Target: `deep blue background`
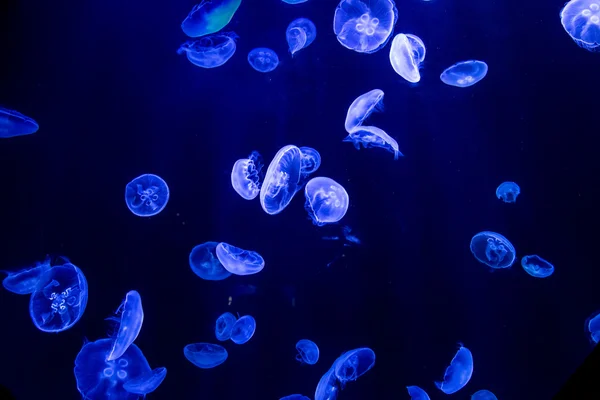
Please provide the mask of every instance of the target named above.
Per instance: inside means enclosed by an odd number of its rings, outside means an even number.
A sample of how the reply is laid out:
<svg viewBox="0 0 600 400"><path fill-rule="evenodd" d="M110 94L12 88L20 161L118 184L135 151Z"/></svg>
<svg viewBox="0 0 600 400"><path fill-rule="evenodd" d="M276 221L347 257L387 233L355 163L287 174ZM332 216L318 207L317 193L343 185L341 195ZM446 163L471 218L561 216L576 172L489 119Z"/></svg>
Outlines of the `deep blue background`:
<svg viewBox="0 0 600 400"><path fill-rule="evenodd" d="M584 334L584 320L600 306L597 257L598 151L597 95L600 91L600 56L576 47L560 25L561 0L544 1L400 0L396 31L420 35L428 49L420 83L414 87L395 74L388 61L389 46L369 56L342 48L331 31L336 0L313 0L293 7L278 0L244 0L228 29L239 34L237 53L224 66L210 70L195 67L175 51L186 38L179 26L195 1L11 1L0 8L1 57L0 103L37 119L41 129L34 135L1 141L0 269L24 266L50 253L68 256L87 275L90 297L85 315L74 328L54 336L35 330L27 313L28 298L1 290L0 383L12 389L18 399L78 399L72 364L85 338L95 340L106 336L108 318L131 288L141 292L146 318L137 342L153 367L167 366L167 379L150 399L275 399L295 392L313 397L317 381L342 351L367 345L377 353L377 366L340 394L343 399L406 399L405 385L420 385L436 400L446 396L433 387L461 341L473 351L476 369L469 385L452 398L465 399L482 387L494 391L500 399L549 399L592 349ZM324 160L319 173L344 183L352 202L344 221L364 242L352 250L320 238L337 231L314 227L307 219L300 193L280 216L266 216L257 201L243 201L232 189L228 176L234 161L258 149L268 162L279 148L290 143L318 148ZM206 241L224 241L262 253L267 267L257 275L216 282L201 281L188 267L187 256L193 246ZM213 370L198 370L182 356L184 344L214 340L213 322L225 310L254 315L259 326L251 341L240 347L228 342L229 361ZM385 91L385 112L372 115L371 122L395 137L405 157L395 162L391 154L378 149L356 150L343 140L346 108L359 95L376 87ZM536 253L556 264L556 273L545 281L529 277L516 262L512 269L491 273L474 259L469 250L470 237L482 230L499 231L511 240L520 255ZM122 199L126 182L143 173L157 173L169 183L172 197L162 214L146 220L130 213ZM459 89L441 84L439 73L454 62L472 58L485 60L490 68L486 79L469 89ZM312 18L319 31L315 42L292 59L287 52L285 28L296 17ZM282 59L279 68L267 75L254 71L245 60L249 50L261 46L273 48ZM321 347L321 359L315 367L301 366L294 360L296 340L309 337ZM504 180L518 181L523 192L514 206L495 199L495 187ZM256 295L226 300L238 284L255 284ZM328 269L325 265L345 250L345 255Z"/></svg>

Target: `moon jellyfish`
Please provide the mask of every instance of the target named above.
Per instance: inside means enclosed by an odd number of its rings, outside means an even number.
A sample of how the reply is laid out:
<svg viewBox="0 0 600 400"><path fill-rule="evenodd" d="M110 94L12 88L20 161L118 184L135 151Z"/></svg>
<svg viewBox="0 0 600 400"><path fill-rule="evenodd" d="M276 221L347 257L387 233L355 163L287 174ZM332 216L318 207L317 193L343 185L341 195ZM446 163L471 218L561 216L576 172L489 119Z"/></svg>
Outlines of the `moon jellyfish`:
<svg viewBox="0 0 600 400"><path fill-rule="evenodd" d="M188 15L184 20L181 25L183 32L190 37L197 37L217 32L224 28L231 20L241 3L241 0L202 0L201 3L194 6Z"/></svg>
<svg viewBox="0 0 600 400"><path fill-rule="evenodd" d="M302 339L296 343L296 348L298 352L296 356L296 360L307 364L312 365L316 364L319 358L319 350L317 345L313 341L305 339Z"/></svg>
<svg viewBox="0 0 600 400"><path fill-rule="evenodd" d="M231 339L234 343L239 344L243 344L247 342L251 339L255 332L256 328L256 322L254 318L249 315L245 315L238 319L235 323L232 329L231 334Z"/></svg>
<svg viewBox="0 0 600 400"><path fill-rule="evenodd" d="M301 155L301 175L305 177L315 172L320 166L321 162L321 158L320 153L316 150L310 147L300 147Z"/></svg>
<svg viewBox="0 0 600 400"><path fill-rule="evenodd" d="M308 1L309 0L282 0L284 3L291 4L291 5L304 3Z"/></svg>
<svg viewBox="0 0 600 400"><path fill-rule="evenodd" d="M141 217L148 217L156 215L164 209L169 199L170 194L169 189L165 181L157 175L149 174L143 174L134 179L126 185L125 195L125 199L127 206L132 213Z"/></svg>
<svg viewBox="0 0 600 400"><path fill-rule="evenodd" d="M365 148L376 147L386 150L394 154L394 159L398 159L399 156L404 156L399 150L397 141L390 136L383 130L374 126L362 126L357 128L346 136L342 141L352 143L357 150L360 149L361 145Z"/></svg>
<svg viewBox="0 0 600 400"><path fill-rule="evenodd" d="M593 52L600 51L600 2L593 0L573 0L566 3L560 13L561 23L564 29L575 42L579 46L589 51Z"/></svg>
<svg viewBox="0 0 600 400"><path fill-rule="evenodd" d="M284 397L279 399L280 400L311 400L307 397L299 394L295 394L287 396Z"/></svg>
<svg viewBox="0 0 600 400"><path fill-rule="evenodd" d="M190 344L184 347L184 355L189 361L198 367L203 369L207 369L215 367L223 363L228 358L228 354L225 348L219 345L206 343L193 343L195 344Z"/></svg>
<svg viewBox="0 0 600 400"><path fill-rule="evenodd" d="M337 222L343 218L348 210L349 202L349 196L345 189L338 183L332 179L325 177L317 177L310 180L305 187L305 199L306 197L305 207L314 224L318 226L322 226L329 223L333 223Z"/></svg>
<svg viewBox="0 0 600 400"><path fill-rule="evenodd" d="M314 400L335 400L339 392L338 382L335 373L335 363L321 378L318 383L315 393Z"/></svg>
<svg viewBox="0 0 600 400"><path fill-rule="evenodd" d="M123 355L127 349L135 340L139 334L143 323L144 315L141 301L141 297L137 291L133 290L127 293L125 298L119 307L117 313L121 312L121 316L119 324L119 329L112 348L108 356L107 360L111 361L117 359Z"/></svg>
<svg viewBox="0 0 600 400"><path fill-rule="evenodd" d="M123 387L127 392L135 394L144 395L152 392L157 389L159 385L163 382L166 377L167 371L166 367L161 367L153 370L149 373L144 374L137 378L129 380L123 384Z"/></svg>
<svg viewBox="0 0 600 400"><path fill-rule="evenodd" d="M20 270L15 272L9 271L1 271L9 275L1 282L5 289L14 293L23 295L33 293L42 275L46 273L51 268L49 260L40 263L36 263L36 266Z"/></svg>
<svg viewBox="0 0 600 400"><path fill-rule="evenodd" d="M392 42L389 56L391 64L395 72L409 82L416 83L420 81L420 75L419 70L420 64L424 61L426 50L424 43L420 38L414 35L401 33L395 36Z"/></svg>
<svg viewBox="0 0 600 400"><path fill-rule="evenodd" d="M202 279L216 281L226 279L232 274L225 269L219 260L216 253L217 242L205 242L205 243L195 246L189 254L189 264L193 272Z"/></svg>
<svg viewBox="0 0 600 400"><path fill-rule="evenodd" d="M302 153L298 147L291 145L287 145L279 150L271 162L266 173L260 192L260 202L263 209L266 213L272 215L280 213L290 202L297 191L298 191L302 165Z"/></svg>
<svg viewBox="0 0 600 400"><path fill-rule="evenodd" d="M224 64L232 57L236 50L236 41L239 37L233 32L226 32L203 37L200 40L184 42L177 51L178 55L185 53L189 61L195 65L204 68L213 68L218 67Z"/></svg>
<svg viewBox="0 0 600 400"><path fill-rule="evenodd" d="M430 398L426 392L424 390L417 386L407 386L407 388L408 392L411 397L411 400L430 400Z"/></svg>
<svg viewBox="0 0 600 400"><path fill-rule="evenodd" d="M273 50L266 48L255 48L248 53L248 61L251 66L257 71L265 73L273 71L277 67L279 63L279 59L277 55Z"/></svg>
<svg viewBox="0 0 600 400"><path fill-rule="evenodd" d="M383 102L384 92L379 89L374 89L361 95L354 100L348 109L345 124L345 128L348 133L352 132L361 125L373 111L379 111L383 110Z"/></svg>
<svg viewBox="0 0 600 400"><path fill-rule="evenodd" d="M262 158L260 154L256 151L253 151L247 158L237 160L234 164L231 174L231 182L234 189L241 197L247 200L251 200L257 197L260 192L260 173L263 167Z"/></svg>
<svg viewBox="0 0 600 400"><path fill-rule="evenodd" d="M595 311L585 322L585 330L592 344L597 344L600 340L600 311Z"/></svg>
<svg viewBox="0 0 600 400"><path fill-rule="evenodd" d="M36 121L16 111L0 107L0 138L7 138L32 134L38 131L39 127Z"/></svg>
<svg viewBox="0 0 600 400"><path fill-rule="evenodd" d="M472 239L470 245L470 250L478 261L494 269L508 268L514 263L516 255L515 247L502 235L498 233L488 231L484 231L475 235Z"/></svg>
<svg viewBox="0 0 600 400"><path fill-rule="evenodd" d="M544 278L548 277L553 274L554 270L554 266L550 263L542 258L536 255L527 255L521 258L521 264L524 270L530 275L537 278Z"/></svg>
<svg viewBox="0 0 600 400"><path fill-rule="evenodd" d="M342 0L338 5L335 11L333 27L338 40L344 47L362 53L373 53L384 47L393 33L393 29L398 17L398 11L393 0Z"/></svg>
<svg viewBox="0 0 600 400"><path fill-rule="evenodd" d="M515 203L518 195L520 194L520 187L514 182L504 182L500 184L496 190L496 197L506 203Z"/></svg>
<svg viewBox="0 0 600 400"><path fill-rule="evenodd" d="M253 251L244 250L222 242L216 246L216 254L219 260L225 269L231 273L237 275L249 275L259 273L264 267L265 263L263 258L257 252Z"/></svg>
<svg viewBox="0 0 600 400"><path fill-rule="evenodd" d="M371 369L375 363L375 353L369 348L360 348L352 350L343 353L334 363L334 367L335 375L341 384L342 388L349 381L354 381Z"/></svg>
<svg viewBox="0 0 600 400"><path fill-rule="evenodd" d="M472 86L484 78L488 71L488 67L485 62L476 60L469 60L460 62L459 62L447 68L441 73L440 78L445 84L462 88Z"/></svg>
<svg viewBox="0 0 600 400"><path fill-rule="evenodd" d="M491 392L487 390L479 390L471 396L471 400L498 400L496 396Z"/></svg>
<svg viewBox="0 0 600 400"><path fill-rule="evenodd" d="M289 50L292 56L300 50L309 46L314 40L316 36L316 28L314 24L311 20L304 18L298 18L291 22L286 29L286 38L289 48Z"/></svg>
<svg viewBox="0 0 600 400"><path fill-rule="evenodd" d="M228 312L225 312L217 318L215 326L215 332L216 338L220 341L225 341L230 339L233 327L237 320L237 318L232 314Z"/></svg>
<svg viewBox="0 0 600 400"><path fill-rule="evenodd" d="M473 372L473 360L472 353L465 347L461 345L445 372L443 381L434 383L443 393L452 394L463 388L469 381Z"/></svg>

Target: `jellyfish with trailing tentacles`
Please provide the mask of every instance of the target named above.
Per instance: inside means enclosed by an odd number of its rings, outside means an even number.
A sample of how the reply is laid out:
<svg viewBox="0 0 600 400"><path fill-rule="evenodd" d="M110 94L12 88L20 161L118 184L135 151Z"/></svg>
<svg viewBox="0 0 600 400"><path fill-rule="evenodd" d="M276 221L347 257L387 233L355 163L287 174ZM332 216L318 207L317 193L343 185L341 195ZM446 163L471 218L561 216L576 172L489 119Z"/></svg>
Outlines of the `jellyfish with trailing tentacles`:
<svg viewBox="0 0 600 400"><path fill-rule="evenodd" d="M233 32L225 32L203 37L198 40L185 42L177 51L178 55L185 53L189 61L196 66L204 68L213 68L221 66L227 62L232 57L236 50L236 41L239 37Z"/></svg>
<svg viewBox="0 0 600 400"><path fill-rule="evenodd" d="M247 58L249 63L255 70L259 72L266 73L273 71L279 64L279 59L276 53L272 50L268 48L255 48L250 51Z"/></svg>
<svg viewBox="0 0 600 400"><path fill-rule="evenodd" d="M197 37L217 32L224 28L231 20L241 3L241 0L203 0L193 8L184 20L181 25L183 32L190 37Z"/></svg>
<svg viewBox="0 0 600 400"><path fill-rule="evenodd" d="M516 252L514 247L506 237L498 233L488 231L484 231L473 236L470 245L470 249L472 253L478 261L492 268L497 269L508 268L514 263L516 256Z"/></svg>
<svg viewBox="0 0 600 400"><path fill-rule="evenodd" d="M473 372L473 357L471 351L464 346L460 345L459 349L451 361L449 366L446 368L443 381L436 381L435 383L436 387L446 394L451 394L456 392L463 388L470 380Z"/></svg>
<svg viewBox="0 0 600 400"><path fill-rule="evenodd" d="M270 163L264 178L260 193L260 200L263 210L268 214L272 215L280 213L289 204L299 188L302 166L302 153L300 149L293 145L287 145L280 149Z"/></svg>
<svg viewBox="0 0 600 400"><path fill-rule="evenodd" d="M0 107L0 138L7 138L32 134L38 131L39 127L38 123L34 120L16 111Z"/></svg>
<svg viewBox="0 0 600 400"><path fill-rule="evenodd" d="M298 352L296 356L296 360L302 363L312 365L316 364L319 358L319 349L317 345L313 341L306 339L301 339L296 344L296 348Z"/></svg>
<svg viewBox="0 0 600 400"><path fill-rule="evenodd" d="M127 206L132 213L141 217L148 217L156 215L164 209L169 199L170 193L169 189L165 181L157 175L149 174L144 174L134 179L126 185L125 196L125 201Z"/></svg>
<svg viewBox="0 0 600 400"><path fill-rule="evenodd" d="M225 279L232 275L230 272L226 270L219 260L216 253L217 242L205 242L205 243L195 246L189 254L189 263L190 267L195 274L201 278L207 280L214 280L216 281Z"/></svg>
<svg viewBox="0 0 600 400"><path fill-rule="evenodd" d="M596 0L571 0L565 4L564 8L560 12L561 23L564 29L575 42L579 46L587 50L594 52L600 51L600 1Z"/></svg>
<svg viewBox="0 0 600 400"><path fill-rule="evenodd" d="M249 341L253 336L255 332L256 328L256 322L254 318L249 315L245 315L238 319L235 323L232 328L231 335L230 339L237 344L243 344Z"/></svg>
<svg viewBox="0 0 600 400"><path fill-rule="evenodd" d="M184 351L184 356L193 364L202 369L208 369L216 367L226 361L228 354L225 348L217 344L203 343L196 343L185 346Z"/></svg>
<svg viewBox="0 0 600 400"><path fill-rule="evenodd" d="M477 60L470 60L459 62L447 68L441 73L440 78L442 82L448 85L463 88L471 86L482 80L487 75L488 67L485 62Z"/></svg>
<svg viewBox="0 0 600 400"><path fill-rule="evenodd" d="M262 158L260 154L256 151L254 151L246 158L237 160L234 164L231 174L231 182L234 189L241 197L247 200L251 200L255 198L259 195L261 186L260 173L263 167Z"/></svg>
<svg viewBox="0 0 600 400"><path fill-rule="evenodd" d="M286 30L286 38L290 52L292 56L300 50L309 46L313 42L316 37L316 28L313 22L306 18L298 18L289 24Z"/></svg>
<svg viewBox="0 0 600 400"><path fill-rule="evenodd" d="M44 261L36 263L35 265L29 268L25 268L18 271L0 271L6 273L8 276L3 279L2 284L6 290L10 291L16 294L21 294L21 295L33 293L42 275L46 273L51 267L49 258Z"/></svg>
<svg viewBox="0 0 600 400"><path fill-rule="evenodd" d="M416 83L420 81L420 74L419 69L421 64L424 60L426 52L425 46L422 40L415 35L402 33L395 36L392 42L389 56L391 64L395 72L409 82Z"/></svg>
<svg viewBox="0 0 600 400"><path fill-rule="evenodd" d="M144 316L140 294L137 291L133 290L127 293L117 312L121 317L110 318L119 324L119 328L115 338L113 346L108 356L107 360L111 361L117 359L123 355L128 348L135 340L139 334L143 323Z"/></svg>

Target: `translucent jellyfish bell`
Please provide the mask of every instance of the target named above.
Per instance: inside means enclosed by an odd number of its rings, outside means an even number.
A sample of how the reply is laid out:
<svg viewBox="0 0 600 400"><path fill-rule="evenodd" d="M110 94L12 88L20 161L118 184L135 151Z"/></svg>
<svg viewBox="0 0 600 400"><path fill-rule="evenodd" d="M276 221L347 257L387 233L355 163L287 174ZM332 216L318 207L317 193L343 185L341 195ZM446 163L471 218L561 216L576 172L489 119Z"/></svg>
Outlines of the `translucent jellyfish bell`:
<svg viewBox="0 0 600 400"><path fill-rule="evenodd" d="M170 193L169 189L165 181L157 175L149 174L143 174L134 179L126 185L125 195L125 199L127 206L132 213L138 216L144 217L148 217L156 215L164 209L169 199Z"/></svg>
<svg viewBox="0 0 600 400"><path fill-rule="evenodd" d="M298 191L302 165L302 153L298 147L291 145L287 145L279 150L271 162L266 173L260 192L260 200L263 210L268 214L272 215L280 213L290 202L297 191Z"/></svg>
<svg viewBox="0 0 600 400"><path fill-rule="evenodd" d="M496 197L506 203L515 203L517 198L520 193L520 187L514 182L507 182L509 181L501 183L496 190Z"/></svg>
<svg viewBox="0 0 600 400"><path fill-rule="evenodd" d="M374 89L361 95L354 100L348 109L345 124L345 128L348 133L352 132L361 125L373 111L381 111L383 107L383 102L384 92L379 89Z"/></svg>
<svg viewBox="0 0 600 400"><path fill-rule="evenodd" d="M508 268L514 263L516 256L516 251L512 244L502 235L498 233L488 231L484 231L475 235L472 239L470 245L470 250L478 261L495 269Z"/></svg>
<svg viewBox="0 0 600 400"><path fill-rule="evenodd" d="M152 392L157 389L159 385L163 382L166 377L167 371L168 370L164 367L153 369L150 373L146 373L134 379L129 380L124 383L123 388L128 392L133 394L144 395Z"/></svg>
<svg viewBox="0 0 600 400"><path fill-rule="evenodd" d="M188 15L184 20L181 25L183 32L190 37L197 37L217 32L224 28L231 20L241 3L241 0L209 0L211 1L202 0L200 4L194 6Z"/></svg>
<svg viewBox="0 0 600 400"><path fill-rule="evenodd" d="M305 177L315 172L320 166L321 162L321 158L320 154L317 150L310 147L300 147L301 155L301 175Z"/></svg>
<svg viewBox="0 0 600 400"><path fill-rule="evenodd" d="M360 126L348 134L342 141L352 143L357 150L361 148L361 144L365 148L370 148L374 147L381 148L394 154L394 159L398 159L399 156L405 156L399 151L398 142L386 133L386 132L379 128L374 126Z"/></svg>
<svg viewBox="0 0 600 400"><path fill-rule="evenodd" d="M107 359L109 361L115 360L122 356L128 348L135 340L139 334L143 323L144 315L142 306L141 297L137 291L133 290L126 294L126 297L119 307L120 316L119 329L112 348Z"/></svg>
<svg viewBox="0 0 600 400"><path fill-rule="evenodd" d="M334 370L336 378L338 379L342 387L349 381L354 381L367 372L375 365L375 353L369 348L359 348L357 349L351 350L344 353L334 362Z"/></svg>
<svg viewBox="0 0 600 400"><path fill-rule="evenodd" d="M40 128L36 121L16 111L0 107L0 138L7 138L32 134L36 132Z"/></svg>
<svg viewBox="0 0 600 400"><path fill-rule="evenodd" d="M231 339L234 343L239 344L243 344L247 342L251 339L255 332L256 328L256 322L254 318L249 315L245 315L238 319L234 325L231 332Z"/></svg>
<svg viewBox="0 0 600 400"><path fill-rule="evenodd" d="M585 49L593 52L600 51L600 2L596 0L570 0L560 12L561 22L563 27L576 44Z"/></svg>
<svg viewBox="0 0 600 400"><path fill-rule="evenodd" d="M344 187L332 179L325 177L317 177L310 180L305 187L305 199L306 197L305 207L314 224L320 226L330 223L335 223L342 219L345 215L349 206L349 197Z"/></svg>
<svg viewBox="0 0 600 400"><path fill-rule="evenodd" d="M440 78L442 82L448 85L463 88L474 85L485 77L488 71L488 67L485 62L476 60L465 61L459 62L447 68L441 73Z"/></svg>
<svg viewBox="0 0 600 400"><path fill-rule="evenodd" d="M219 260L225 269L231 273L237 275L249 275L258 273L264 268L265 264L264 259L257 252L245 250L222 242L216 246L216 253Z"/></svg>
<svg viewBox="0 0 600 400"><path fill-rule="evenodd" d="M551 263L536 255L527 255L521 258L521 264L524 270L530 275L537 278L544 278L548 277L554 273L554 267Z"/></svg>
<svg viewBox="0 0 600 400"><path fill-rule="evenodd" d="M184 347L184 356L193 364L200 368L205 369L213 368L221 364L226 361L228 354L225 348L217 344L201 343L196 343L190 344Z"/></svg>
<svg viewBox="0 0 600 400"><path fill-rule="evenodd" d="M319 358L319 350L317 345L313 341L306 339L301 339L296 344L296 348L298 352L296 356L296 360L307 364L312 365L316 364Z"/></svg>
<svg viewBox="0 0 600 400"><path fill-rule="evenodd" d="M205 242L205 243L195 246L190 253L189 258L189 263L190 267L195 274L201 278L207 280L212 280L216 281L225 279L232 275L231 273L225 269L219 260L216 253L217 242Z"/></svg>
<svg viewBox="0 0 600 400"><path fill-rule="evenodd" d="M321 378L318 383L315 393L314 400L336 400L339 392L339 387L337 379L335 373L335 363Z"/></svg>
<svg viewBox="0 0 600 400"><path fill-rule="evenodd" d="M215 332L216 338L220 341L225 341L230 339L232 330L235 323L236 323L237 319L234 315L228 312L225 312L218 317L215 324Z"/></svg>
<svg viewBox="0 0 600 400"><path fill-rule="evenodd" d="M190 41L183 43L177 51L178 55L185 53L189 61L195 65L204 68L213 68L218 67L224 64L232 57L236 50L236 41L239 37L233 32L225 32L203 37L195 41Z"/></svg>
<svg viewBox="0 0 600 400"><path fill-rule="evenodd" d="M23 295L33 293L42 275L46 273L51 268L49 260L40 263L36 263L36 265L30 268L22 269L18 271L0 271L7 274L2 283L5 289L14 293Z"/></svg>
<svg viewBox="0 0 600 400"><path fill-rule="evenodd" d="M299 394L295 394L287 396L284 397L279 399L280 400L311 400L307 397Z"/></svg>
<svg viewBox="0 0 600 400"><path fill-rule="evenodd" d="M408 392L411 397L411 400L430 400L430 398L426 392L424 390L417 386L407 386L407 388Z"/></svg>
<svg viewBox="0 0 600 400"><path fill-rule="evenodd" d="M471 396L471 400L498 400L496 396L491 392L487 390L479 390Z"/></svg>
<svg viewBox="0 0 600 400"><path fill-rule="evenodd" d="M279 59L276 53L272 50L268 48L255 48L248 53L248 62L255 70L263 73L267 73L273 71L277 67L279 63Z"/></svg>
<svg viewBox="0 0 600 400"><path fill-rule="evenodd" d="M416 83L420 81L420 77L419 68L425 57L426 51L425 45L421 39L413 34L401 34L395 36L392 42L389 56L391 64L396 73L409 82Z"/></svg>
<svg viewBox="0 0 600 400"><path fill-rule="evenodd" d="M316 28L313 22L306 18L298 18L289 24L286 30L286 38L289 48L289 50L292 56L300 50L309 46L313 42L316 37Z"/></svg>
<svg viewBox="0 0 600 400"><path fill-rule="evenodd" d="M291 5L304 3L308 1L309 0L282 0L284 3L291 4Z"/></svg>
<svg viewBox="0 0 600 400"><path fill-rule="evenodd" d="M445 372L443 381L439 382L435 382L436 387L446 394L452 394L463 388L470 381L473 371L473 360L472 353L465 347L461 345Z"/></svg>
<svg viewBox="0 0 600 400"><path fill-rule="evenodd" d="M257 197L260 192L260 173L263 167L262 158L257 151L253 151L248 158L237 160L234 164L231 175L231 182L234 189L241 197L247 200L251 200Z"/></svg>
<svg viewBox="0 0 600 400"><path fill-rule="evenodd" d="M600 342L600 311L596 311L587 318L585 322L585 331L591 343L596 344Z"/></svg>

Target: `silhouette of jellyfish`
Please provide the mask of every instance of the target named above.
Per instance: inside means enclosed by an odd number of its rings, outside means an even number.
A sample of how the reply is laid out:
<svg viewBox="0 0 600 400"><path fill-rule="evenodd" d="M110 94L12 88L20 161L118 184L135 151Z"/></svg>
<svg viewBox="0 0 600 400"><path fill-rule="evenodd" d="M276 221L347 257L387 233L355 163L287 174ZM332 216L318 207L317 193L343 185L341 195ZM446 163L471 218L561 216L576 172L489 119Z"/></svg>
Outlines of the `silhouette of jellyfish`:
<svg viewBox="0 0 600 400"><path fill-rule="evenodd" d="M348 381L355 381L374 366L375 362L375 353L369 348L359 348L357 349L351 350L344 353L334 362L334 367L335 375L343 388Z"/></svg>
<svg viewBox="0 0 600 400"><path fill-rule="evenodd" d="M305 177L315 172L320 166L321 162L321 158L320 154L316 149L309 147L300 147L301 157L301 168L300 172L302 177Z"/></svg>
<svg viewBox="0 0 600 400"><path fill-rule="evenodd" d="M216 338L220 341L225 341L230 339L233 327L237 319L234 315L228 312L225 312L218 317L216 321L215 328L215 332Z"/></svg>
<svg viewBox="0 0 600 400"><path fill-rule="evenodd" d="M345 137L342 141L352 143L357 150L360 149L361 143L364 148L377 147L388 151L394 154L394 159L398 159L399 156L405 156L399 150L398 143L383 130L374 126L361 126L356 128Z"/></svg>
<svg viewBox="0 0 600 400"><path fill-rule="evenodd" d="M344 187L332 179L325 177L317 177L310 180L305 187L305 199L306 197L305 208L314 224L318 226L322 226L329 223L333 223L337 222L343 218L348 210L349 202L349 196Z"/></svg>
<svg viewBox="0 0 600 400"><path fill-rule="evenodd" d="M193 344L189 344L184 347L184 355L189 361L198 367L204 369L214 368L226 361L228 354L225 348L217 344L201 343L195 343Z"/></svg>
<svg viewBox="0 0 600 400"><path fill-rule="evenodd" d="M226 243L220 242L216 248L216 254L219 260L225 269L231 273L237 275L246 275L255 274L261 271L264 267L265 263L263 258L256 252L241 249Z"/></svg>
<svg viewBox="0 0 600 400"><path fill-rule="evenodd" d="M86 308L88 297L88 286L85 276L79 268L70 263L58 266L54 266L41 275L35 290L31 295L29 307L30 316L35 326L40 330L46 332L60 332L70 328L80 319Z"/></svg>
<svg viewBox="0 0 600 400"><path fill-rule="evenodd" d="M417 386L407 386L407 388L408 392L411 397L411 400L430 400L430 398L426 392L424 390Z"/></svg>
<svg viewBox="0 0 600 400"><path fill-rule="evenodd" d="M600 341L600 311L596 311L587 318L585 322L585 331L588 336L591 343L596 344Z"/></svg>
<svg viewBox="0 0 600 400"><path fill-rule="evenodd" d="M487 390L479 390L471 396L471 400L498 400L496 396L491 392Z"/></svg>
<svg viewBox="0 0 600 400"><path fill-rule="evenodd" d="M164 209L169 199L170 191L165 181L157 175L149 174L143 174L134 179L126 185L125 195L125 199L127 206L133 214L143 217L148 217L156 215Z"/></svg>
<svg viewBox="0 0 600 400"><path fill-rule="evenodd" d="M159 385L163 382L166 377L167 371L166 367L161 367L153 370L148 374L144 374L137 378L126 381L123 385L123 388L128 392L134 394L144 395L152 392L157 389Z"/></svg>
<svg viewBox="0 0 600 400"><path fill-rule="evenodd" d="M520 187L514 182L508 182L508 181L500 184L496 190L496 197L506 203L515 203L517 198L520 193Z"/></svg>
<svg viewBox="0 0 600 400"><path fill-rule="evenodd" d="M33 293L42 275L46 273L51 268L49 259L43 262L39 262L34 266L30 268L26 268L15 272L7 271L0 271L8 274L1 283L5 288L5 289L14 293L23 295Z"/></svg>
<svg viewBox="0 0 600 400"><path fill-rule="evenodd" d="M280 400L311 400L307 397L299 394L295 394L287 396L284 397L279 399Z"/></svg>
<svg viewBox="0 0 600 400"><path fill-rule="evenodd" d="M352 103L348 109L345 124L346 131L350 133L359 127L368 117L373 111L383 111L383 102L384 92L379 89L374 89L357 97Z"/></svg>
<svg viewBox="0 0 600 400"><path fill-rule="evenodd" d="M286 29L286 38L290 52L292 56L300 50L309 46L313 42L316 37L316 28L314 24L311 20L304 18L298 18L291 22Z"/></svg>
<svg viewBox="0 0 600 400"><path fill-rule="evenodd" d="M498 233L488 231L484 231L475 235L472 239L470 245L470 250L478 261L494 269L508 268L513 264L516 257L516 252L514 247L505 237Z"/></svg>
<svg viewBox="0 0 600 400"><path fill-rule="evenodd" d="M413 34L401 34L395 36L392 42L389 56L391 64L395 72L409 82L416 83L420 81L420 77L419 68L425 57L426 51L425 45L421 39Z"/></svg>
<svg viewBox="0 0 600 400"><path fill-rule="evenodd" d="M339 392L339 388L337 379L335 373L335 362L330 369L322 376L318 383L315 393L314 400L335 400Z"/></svg>
<svg viewBox="0 0 600 400"><path fill-rule="evenodd" d="M472 353L464 346L461 345L445 372L443 382L437 382L436 380L435 384L441 391L447 394L452 394L463 388L469 381L473 372L473 360Z"/></svg>
<svg viewBox="0 0 600 400"><path fill-rule="evenodd" d="M273 71L277 67L279 63L279 59L276 53L272 50L268 48L256 48L251 50L248 54L248 61L251 66L257 71L265 73Z"/></svg>
<svg viewBox="0 0 600 400"><path fill-rule="evenodd" d="M298 147L291 145L287 145L280 149L271 162L266 173L260 192L260 200L263 210L268 214L272 215L280 213L290 202L297 191L298 191L301 174L302 158L302 153Z"/></svg>
<svg viewBox="0 0 600 400"><path fill-rule="evenodd" d="M524 270L530 275L537 278L544 278L548 277L553 274L554 270L554 266L550 263L542 258L536 255L527 255L521 258L521 264Z"/></svg>
<svg viewBox="0 0 600 400"><path fill-rule="evenodd" d="M218 67L224 64L232 57L236 50L236 41L239 37L233 32L225 32L203 37L195 41L188 41L182 44L177 51L178 55L185 53L189 61L195 65L204 68L213 68Z"/></svg>
<svg viewBox="0 0 600 400"><path fill-rule="evenodd" d="M237 320L232 328L231 335L230 339L237 344L243 344L247 342L251 339L255 332L256 328L256 322L254 318L249 315L245 315Z"/></svg>
<svg viewBox="0 0 600 400"><path fill-rule="evenodd" d="M107 360L112 361L121 357L127 349L135 340L139 334L143 323L144 315L142 306L141 297L137 291L133 290L127 293L125 298L117 310L117 314L121 313L120 318L112 318L119 323L119 328L112 348L108 356Z"/></svg>
<svg viewBox="0 0 600 400"><path fill-rule="evenodd" d="M194 6L188 15L181 24L181 28L186 35L190 37L197 37L217 32L224 28L231 20L241 3L241 0L202 0L200 4Z"/></svg>
<svg viewBox="0 0 600 400"><path fill-rule="evenodd" d="M600 2L593 0L571 0L565 4L564 8L560 11L561 23L564 29L575 42L579 46L589 51L595 52L600 50Z"/></svg>
<svg viewBox="0 0 600 400"><path fill-rule="evenodd" d="M476 60L465 61L459 62L449 67L442 72L440 76L441 81L448 85L463 88L474 85L485 77L488 71L488 67L485 62Z"/></svg>
<svg viewBox="0 0 600 400"><path fill-rule="evenodd" d="M39 127L36 121L14 110L10 110L2 107L0 107L0 138L7 138L32 134L38 131Z"/></svg>
<svg viewBox="0 0 600 400"><path fill-rule="evenodd" d="M193 272L202 279L216 281L226 279L232 274L225 269L219 260L216 253L217 242L205 242L205 243L195 246L190 253L189 258L189 264Z"/></svg>
<svg viewBox="0 0 600 400"><path fill-rule="evenodd" d="M256 151L253 151L247 158L237 160L234 164L231 174L231 182L234 189L241 197L247 200L251 200L257 197L260 192L260 173L263 167L262 158L260 154Z"/></svg>
<svg viewBox="0 0 600 400"><path fill-rule="evenodd" d="M296 344L296 348L298 352L296 356L296 360L302 363L312 365L316 364L319 358L319 350L317 345L313 341L305 339L301 339Z"/></svg>
<svg viewBox="0 0 600 400"><path fill-rule="evenodd" d="M335 10L333 28L339 42L346 48L362 53L373 53L385 46L391 36L398 17L398 11L393 0L342 0Z"/></svg>

